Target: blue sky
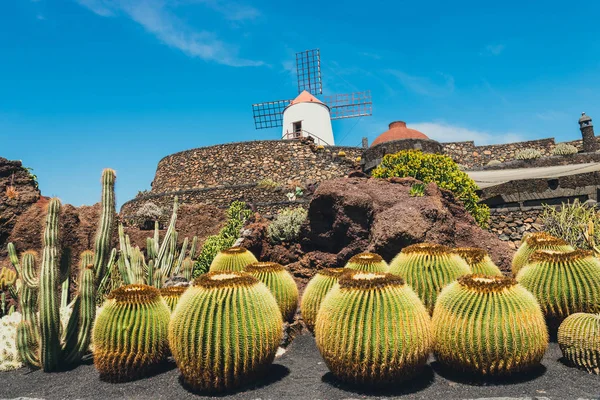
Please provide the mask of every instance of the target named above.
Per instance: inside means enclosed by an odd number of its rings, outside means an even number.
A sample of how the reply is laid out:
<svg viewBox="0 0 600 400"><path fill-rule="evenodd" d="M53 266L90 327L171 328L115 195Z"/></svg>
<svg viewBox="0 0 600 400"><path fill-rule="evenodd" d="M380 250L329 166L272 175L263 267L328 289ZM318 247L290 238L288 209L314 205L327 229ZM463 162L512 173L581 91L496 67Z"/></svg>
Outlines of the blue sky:
<svg viewBox="0 0 600 400"><path fill-rule="evenodd" d="M579 139L577 120L582 110L600 122L600 3L595 1L505 1L501 2L459 1L348 1L344 3L316 1L288 2L206 0L3 0L0 4L0 156L20 160L38 175L42 193L75 205L95 203L99 198L99 175L104 166L117 169L117 194L119 205L135 196L138 190L149 189L159 159L176 151L224 142L279 138L280 129L254 130L251 103L295 97L296 93L295 52L320 47L325 94L371 89L374 104L372 117L333 122L337 145L358 145L364 135L372 141L392 120L402 120L441 141L475 140L479 144L552 137L562 140Z"/></svg>

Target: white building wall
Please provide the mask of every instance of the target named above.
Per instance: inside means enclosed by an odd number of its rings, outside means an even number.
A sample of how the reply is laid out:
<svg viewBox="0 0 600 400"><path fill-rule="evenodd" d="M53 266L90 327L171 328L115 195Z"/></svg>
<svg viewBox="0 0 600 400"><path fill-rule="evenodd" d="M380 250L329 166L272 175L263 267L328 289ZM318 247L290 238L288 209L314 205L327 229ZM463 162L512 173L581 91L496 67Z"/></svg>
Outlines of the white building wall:
<svg viewBox="0 0 600 400"><path fill-rule="evenodd" d="M306 137L311 136L315 139L315 143L325 145L334 146L334 140L329 109L326 105L314 102L303 102L288 106L283 113L283 122L282 139L290 139L294 138L293 134L294 130L294 122L302 121L302 136Z"/></svg>

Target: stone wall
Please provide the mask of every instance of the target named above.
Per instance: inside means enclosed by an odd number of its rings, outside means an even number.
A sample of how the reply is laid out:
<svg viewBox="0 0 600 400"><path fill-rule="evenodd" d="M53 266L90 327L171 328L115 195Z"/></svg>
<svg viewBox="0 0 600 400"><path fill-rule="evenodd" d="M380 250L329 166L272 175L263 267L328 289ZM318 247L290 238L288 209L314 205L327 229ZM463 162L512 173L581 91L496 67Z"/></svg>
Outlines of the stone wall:
<svg viewBox="0 0 600 400"><path fill-rule="evenodd" d="M536 232L543 230L543 223L540 217L542 210L540 209L521 210L495 209L491 209L489 231L497 235L500 240L507 242L513 248L518 248L525 233Z"/></svg>
<svg viewBox="0 0 600 400"><path fill-rule="evenodd" d="M404 150L414 149L421 150L426 153L442 153L442 145L437 141L426 139L405 139L381 143L367 149L364 153L362 158L363 168L367 173L380 164L383 158L387 154L392 154Z"/></svg>

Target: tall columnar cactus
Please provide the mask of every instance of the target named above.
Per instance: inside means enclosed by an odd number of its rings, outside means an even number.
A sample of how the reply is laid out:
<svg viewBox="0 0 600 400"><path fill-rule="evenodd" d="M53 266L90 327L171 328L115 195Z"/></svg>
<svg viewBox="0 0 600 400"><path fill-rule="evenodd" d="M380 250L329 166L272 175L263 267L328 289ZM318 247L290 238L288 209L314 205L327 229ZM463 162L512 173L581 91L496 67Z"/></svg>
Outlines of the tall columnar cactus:
<svg viewBox="0 0 600 400"><path fill-rule="evenodd" d="M320 307L322 301L331 289L338 281L339 276L347 270L343 268L326 268L318 271L308 283L303 293L300 306L302 317L307 327L310 331L314 331L314 325L316 321L317 313Z"/></svg>
<svg viewBox="0 0 600 400"><path fill-rule="evenodd" d="M455 370L482 375L507 375L532 368L540 363L548 343L548 335L543 315L539 305L534 296L512 278L496 276L476 275L465 275L444 288L438 298L432 319L434 329L435 353L437 360Z"/></svg>
<svg viewBox="0 0 600 400"><path fill-rule="evenodd" d="M600 375L600 314L580 313L575 313L566 318L559 327L558 332L558 342L564 357L569 364L587 370L588 372Z"/></svg>
<svg viewBox="0 0 600 400"><path fill-rule="evenodd" d="M594 257L592 251L578 250L563 252L559 252L551 250L542 250L534 253L530 258L530 263L519 271L516 280L530 291L537 298L546 317L551 333L555 333L559 325L568 315L578 312L588 312L595 313L600 312L600 261Z"/></svg>
<svg viewBox="0 0 600 400"><path fill-rule="evenodd" d="M437 296L444 287L461 276L471 273L471 268L462 258L448 247L436 244L422 243L405 247L390 263L389 273L400 275L415 291L424 303L431 315L433 311Z"/></svg>
<svg viewBox="0 0 600 400"><path fill-rule="evenodd" d="M504 276L500 270L491 259L485 250L479 248L463 247L453 249L453 251L463 258L471 268L473 274L478 274L494 276Z"/></svg>
<svg viewBox="0 0 600 400"><path fill-rule="evenodd" d="M515 254L512 261L512 272L514 277L516 277L518 273L529 261L530 256L536 251L541 250L570 251L575 249L562 239L553 236L545 232L536 232L528 234L524 237L521 245Z"/></svg>
<svg viewBox="0 0 600 400"><path fill-rule="evenodd" d="M210 266L209 272L224 271L242 271L248 265L259 261L250 251L243 247L232 247L227 249L220 251L213 260Z"/></svg>
<svg viewBox="0 0 600 400"><path fill-rule="evenodd" d="M370 272L387 272L388 266L381 256L371 253L361 253L354 256L349 260L345 266L345 268L354 270Z"/></svg>
<svg viewBox="0 0 600 400"><path fill-rule="evenodd" d="M245 267L244 271L255 277L266 285L274 296L282 313L283 320L289 322L293 321L298 305L299 292L295 281L292 275L280 264L272 262L256 262Z"/></svg>
<svg viewBox="0 0 600 400"><path fill-rule="evenodd" d="M132 380L146 375L159 365L168 355L168 326L170 318L170 310L160 295L159 290L150 286L133 284L124 286L113 291L99 312L93 328L94 362L102 380L117 382Z"/></svg>
<svg viewBox="0 0 600 400"><path fill-rule="evenodd" d="M111 252L111 245L112 235L114 231L114 223L116 215L115 196L115 186L116 174L114 170L110 169L104 169L101 180L102 184L101 204L102 208L101 216L95 237L94 250L94 265L93 269L95 272L97 282L101 281L107 271L109 256Z"/></svg>
<svg viewBox="0 0 600 400"><path fill-rule="evenodd" d="M186 383L196 390L212 392L228 390L258 378L272 362L282 337L282 323L281 313L274 297L265 285L247 273L228 271L210 272L197 278L182 296L171 318L169 329L169 342L172 353Z"/></svg>
<svg viewBox="0 0 600 400"><path fill-rule="evenodd" d="M317 345L328 367L337 378L355 384L379 385L394 384L409 378L419 371L426 363L433 344L432 339L430 317L425 307L413 290L398 276L392 274L357 271L348 271L341 275L338 282L324 299L317 315L315 333Z"/></svg>
<svg viewBox="0 0 600 400"><path fill-rule="evenodd" d="M174 286L170 287L160 288L160 293L172 313L174 311L176 306L178 303L181 296L187 289L187 287L179 286Z"/></svg>

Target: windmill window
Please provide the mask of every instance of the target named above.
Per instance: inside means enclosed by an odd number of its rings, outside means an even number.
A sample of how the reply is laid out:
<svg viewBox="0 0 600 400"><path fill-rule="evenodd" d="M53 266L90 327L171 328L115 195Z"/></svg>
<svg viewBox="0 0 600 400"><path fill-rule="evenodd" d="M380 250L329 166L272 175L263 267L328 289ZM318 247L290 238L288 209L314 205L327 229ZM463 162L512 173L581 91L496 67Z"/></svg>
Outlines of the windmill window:
<svg viewBox="0 0 600 400"><path fill-rule="evenodd" d="M298 121L293 123L293 132L296 133L301 133L302 129L302 121Z"/></svg>

